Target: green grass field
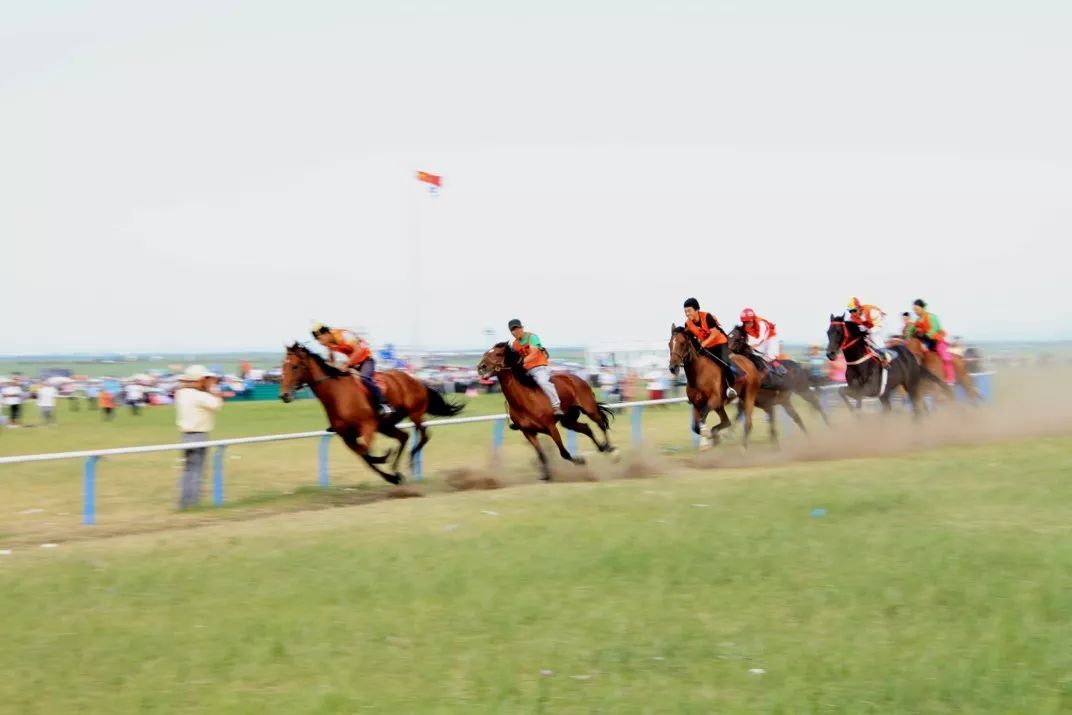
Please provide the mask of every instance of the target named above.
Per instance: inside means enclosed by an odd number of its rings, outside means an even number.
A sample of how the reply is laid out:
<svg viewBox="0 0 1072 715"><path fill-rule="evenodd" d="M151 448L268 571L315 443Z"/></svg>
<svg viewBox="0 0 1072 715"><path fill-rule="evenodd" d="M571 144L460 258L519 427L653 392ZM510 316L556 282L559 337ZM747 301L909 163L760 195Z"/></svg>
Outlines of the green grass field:
<svg viewBox="0 0 1072 715"><path fill-rule="evenodd" d="M333 490L322 494L315 486L315 441L235 448L227 463L229 508L175 513L174 455L114 458L101 462L97 527L80 527L80 464L63 462L0 468L3 503L0 567L0 712L321 713L665 713L756 712L1055 713L1072 711L1072 589L1072 436L1051 436L933 449L879 459L822 461L740 469L695 467L682 409L645 413L646 479L613 479L608 467L594 467L599 482L515 486L504 490L441 494L447 469L487 462L491 425L441 428L429 449L425 499L386 500L341 508L320 508L378 497L387 489L341 448L332 447ZM60 427L4 431L0 454L161 442L174 438L169 408L101 425L93 413L60 414ZM323 423L317 403L228 405L216 437L318 429ZM502 469L523 483L537 477L528 447L508 431ZM473 414L501 410L500 399L482 399L469 406ZM628 418L618 423L618 440L628 446Z"/></svg>

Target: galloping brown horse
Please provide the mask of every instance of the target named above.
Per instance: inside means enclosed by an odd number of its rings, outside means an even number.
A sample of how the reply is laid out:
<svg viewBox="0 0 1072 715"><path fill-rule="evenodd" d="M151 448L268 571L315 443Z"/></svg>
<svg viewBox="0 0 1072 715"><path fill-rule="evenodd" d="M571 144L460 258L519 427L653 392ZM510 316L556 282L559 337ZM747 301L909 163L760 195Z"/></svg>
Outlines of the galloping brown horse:
<svg viewBox="0 0 1072 715"><path fill-rule="evenodd" d="M940 356L935 351L926 349L922 341L914 336L906 340L902 338L895 338L888 341L890 347L899 344L906 345L919 362L923 368L944 382L944 366ZM956 377L956 381L964 390L969 400L975 403L981 403L984 399L976 387L964 360L961 356L954 354L952 360ZM952 399L952 393L937 389L932 385L924 385L924 389L944 399Z"/></svg>
<svg viewBox="0 0 1072 715"><path fill-rule="evenodd" d="M684 367L688 383L686 391L687 398L693 409L693 431L713 444L719 441L718 432L733 425L725 410L726 401L722 389L722 368L715 360L702 356L694 342L681 326L672 325L669 347L670 353L669 370L676 375L679 369ZM734 387L744 408L745 425L742 445L746 447L752 428L752 413L760 390L761 376L753 363L743 356L734 354L730 358L740 371L734 382ZM720 416L720 423L712 428L706 428L703 423L712 409Z"/></svg>
<svg viewBox="0 0 1072 715"><path fill-rule="evenodd" d="M394 370L381 373L385 399L395 410L390 416L380 417L372 406L368 394L359 377L337 369L327 363L319 355L296 343L287 348L282 370L280 397L285 402L290 402L296 389L307 383L323 405L333 431L380 476L392 484L399 484L404 476L399 470L399 463L409 438L409 434L396 425L407 417L412 421L420 437L410 453L410 464L431 438L423 423L424 415L453 416L462 411L463 406L451 404L435 391L402 371ZM377 457L370 452L374 436L378 432L395 439L399 442L389 473L378 468L391 458L391 453Z"/></svg>
<svg viewBox="0 0 1072 715"><path fill-rule="evenodd" d="M583 457L571 455L562 442L549 399L522 367L520 356L505 343L498 343L485 353L476 369L483 379L496 374L508 406L512 429L520 430L536 451L540 463L542 480L550 481L551 475L546 458L539 445L538 434L546 434L555 442L562 458L577 464L585 464ZM561 426L589 437L600 451L614 455L618 450L611 445L607 432L612 414L604 404L598 402L590 386L573 374L555 374L551 379L558 393L564 415L560 418ZM596 438L588 424L579 421L582 413L598 426L604 437L603 444Z"/></svg>
<svg viewBox="0 0 1072 715"><path fill-rule="evenodd" d="M807 432L805 425L791 402L791 395L797 394L817 411L828 426L829 421L822 407L818 392L812 385L807 371L797 362L783 358L780 363L785 369L785 374L774 388L761 383L761 388L756 400L756 405L767 413L769 419L770 435L772 441L777 443L778 437L774 408L779 405L782 407L802 432ZM730 352L744 356L756 364L758 371L761 358L757 356L748 343L743 327L739 324L728 335Z"/></svg>

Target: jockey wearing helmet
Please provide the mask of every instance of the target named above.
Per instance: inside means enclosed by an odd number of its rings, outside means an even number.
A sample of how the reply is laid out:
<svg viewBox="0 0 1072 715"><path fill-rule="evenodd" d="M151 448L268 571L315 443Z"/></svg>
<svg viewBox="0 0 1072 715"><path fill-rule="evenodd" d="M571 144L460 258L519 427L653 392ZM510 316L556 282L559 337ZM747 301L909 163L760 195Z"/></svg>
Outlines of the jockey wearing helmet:
<svg viewBox="0 0 1072 715"><path fill-rule="evenodd" d="M721 365L725 398L729 400L738 395L733 387L735 367L730 360L728 349L728 338L714 315L700 310L698 299L690 298L684 302L685 322L684 328L699 344L701 351Z"/></svg>
<svg viewBox="0 0 1072 715"><path fill-rule="evenodd" d="M368 343L353 332L347 329L333 329L321 323L316 323L312 329L312 336L330 351L333 366L342 371L356 370L371 394L375 407L383 417L389 415L392 411L374 377L375 369L375 361Z"/></svg>
<svg viewBox="0 0 1072 715"><path fill-rule="evenodd" d="M928 304L920 298L913 303L913 308L917 318L914 324L914 334L931 350L937 353L942 358L946 383L952 386L955 382L955 370L953 364L953 357L946 339L947 335L943 329L938 316L926 310Z"/></svg>
<svg viewBox="0 0 1072 715"><path fill-rule="evenodd" d="M848 304L848 319L857 325L863 332L868 346L884 361L888 360L885 352L880 346L879 341L881 337L881 329L885 313L875 305L862 303L857 297L852 297Z"/></svg>
<svg viewBox="0 0 1072 715"><path fill-rule="evenodd" d="M784 374L785 368L778 362L781 352L781 343L776 331L776 326L770 321L765 318L758 316L752 308L745 308L740 315L740 320L746 336L747 343L754 353L762 358L769 370L778 374Z"/></svg>
<svg viewBox="0 0 1072 715"><path fill-rule="evenodd" d="M535 333L526 332L520 320L515 318L508 322L508 328L514 338L512 350L520 355L522 359L522 366L547 396L552 406L552 411L555 416L560 416L564 415L557 390L552 381L548 355L539 338Z"/></svg>

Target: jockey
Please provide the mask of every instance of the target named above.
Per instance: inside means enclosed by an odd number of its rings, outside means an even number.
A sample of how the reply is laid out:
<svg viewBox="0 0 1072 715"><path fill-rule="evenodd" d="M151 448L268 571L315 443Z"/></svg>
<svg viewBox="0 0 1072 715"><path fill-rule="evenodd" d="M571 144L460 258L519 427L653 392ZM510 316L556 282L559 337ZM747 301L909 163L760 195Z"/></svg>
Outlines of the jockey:
<svg viewBox="0 0 1072 715"><path fill-rule="evenodd" d="M356 370L369 390L376 408L382 417L389 415L392 411L374 377L375 369L375 361L368 343L352 331L345 329L333 329L321 323L316 323L312 329L312 336L330 351L333 366L342 371Z"/></svg>
<svg viewBox="0 0 1072 715"><path fill-rule="evenodd" d="M950 386L955 383L955 370L953 364L953 357L946 340L946 333L942 328L941 322L935 314L926 310L927 304L921 299L917 299L912 306L917 317L914 325L914 334L931 350L935 351L942 359L946 381Z"/></svg>
<svg viewBox="0 0 1072 715"><path fill-rule="evenodd" d="M733 387L735 369L730 360L728 349L728 338L714 315L700 310L698 301L694 298L688 298L684 303L684 310L686 318L685 329L699 344L702 351L717 362L723 369L722 371L726 400L738 396Z"/></svg>
<svg viewBox="0 0 1072 715"><path fill-rule="evenodd" d="M875 305L862 303L857 297L852 297L848 304L849 320L861 328L865 336L865 340L870 349L885 362L887 358L884 350L879 347L879 341L881 334L881 329L885 313Z"/></svg>
<svg viewBox="0 0 1072 715"><path fill-rule="evenodd" d="M902 312L902 320L903 324L901 338L906 341L915 336L915 325L909 312Z"/></svg>
<svg viewBox="0 0 1072 715"><path fill-rule="evenodd" d="M533 378L549 399L555 416L563 416L563 412L558 392L552 381L548 355L537 334L526 332L520 320L515 318L509 321L508 328L514 338L512 350L522 356L522 367L526 370L528 375Z"/></svg>
<svg viewBox="0 0 1072 715"><path fill-rule="evenodd" d="M778 361L781 351L781 343L776 331L776 326L767 319L757 316L754 310L746 307L740 314L740 320L745 333L748 344L755 354L761 357L770 371L779 374L785 374L785 369Z"/></svg>

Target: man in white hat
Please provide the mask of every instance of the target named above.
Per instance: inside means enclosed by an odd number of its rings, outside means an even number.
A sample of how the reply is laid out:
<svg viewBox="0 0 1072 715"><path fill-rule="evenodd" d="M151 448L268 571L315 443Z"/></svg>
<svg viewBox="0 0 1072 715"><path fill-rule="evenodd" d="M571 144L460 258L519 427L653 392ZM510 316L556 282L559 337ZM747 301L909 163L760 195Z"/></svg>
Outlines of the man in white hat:
<svg viewBox="0 0 1072 715"><path fill-rule="evenodd" d="M223 400L212 392L218 378L202 365L190 365L180 377L180 386L175 394L176 422L182 434L182 443L193 443L207 441L214 424L216 413L222 405ZM202 475L206 456L207 448L194 448L185 451L185 463L180 483L180 509L192 508L200 504Z"/></svg>

